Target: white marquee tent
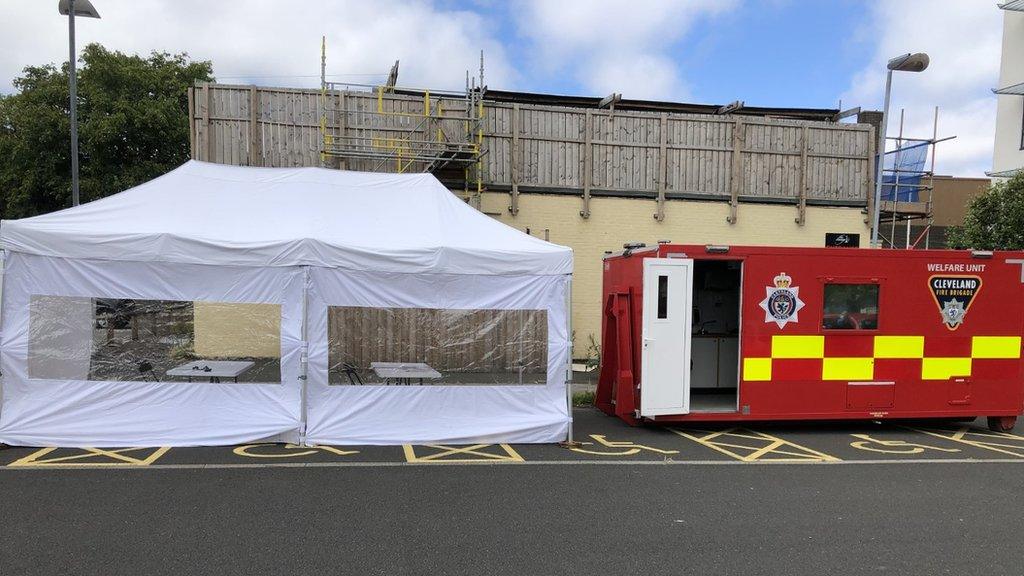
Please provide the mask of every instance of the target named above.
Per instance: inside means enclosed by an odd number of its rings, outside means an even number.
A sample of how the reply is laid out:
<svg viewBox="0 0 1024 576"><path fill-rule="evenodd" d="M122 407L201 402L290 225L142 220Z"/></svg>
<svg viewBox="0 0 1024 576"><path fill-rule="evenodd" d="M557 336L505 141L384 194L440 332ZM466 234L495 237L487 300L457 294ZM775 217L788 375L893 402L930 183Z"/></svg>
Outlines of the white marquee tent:
<svg viewBox="0 0 1024 576"><path fill-rule="evenodd" d="M0 224L0 242L6 251L0 341L0 442L16 445L108 446L229 444L261 440L331 444L550 442L565 438L572 420L566 393L570 350L568 311L572 250L523 234L467 206L429 174L394 175L331 170L233 167L191 161L166 175L116 195L59 212ZM379 367L412 370L403 378Z"/></svg>

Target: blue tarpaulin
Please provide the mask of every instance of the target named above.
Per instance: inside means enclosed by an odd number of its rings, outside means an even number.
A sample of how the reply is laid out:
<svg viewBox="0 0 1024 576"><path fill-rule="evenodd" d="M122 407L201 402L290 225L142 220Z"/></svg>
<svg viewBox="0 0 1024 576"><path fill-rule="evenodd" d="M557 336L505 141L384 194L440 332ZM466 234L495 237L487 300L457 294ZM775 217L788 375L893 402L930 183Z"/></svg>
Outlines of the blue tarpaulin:
<svg viewBox="0 0 1024 576"><path fill-rule="evenodd" d="M883 170L881 199L885 201L914 202L919 201L919 193L922 176L928 173L924 169L929 147L929 142L922 142L909 145L885 153L885 160ZM897 189L897 175L899 184Z"/></svg>

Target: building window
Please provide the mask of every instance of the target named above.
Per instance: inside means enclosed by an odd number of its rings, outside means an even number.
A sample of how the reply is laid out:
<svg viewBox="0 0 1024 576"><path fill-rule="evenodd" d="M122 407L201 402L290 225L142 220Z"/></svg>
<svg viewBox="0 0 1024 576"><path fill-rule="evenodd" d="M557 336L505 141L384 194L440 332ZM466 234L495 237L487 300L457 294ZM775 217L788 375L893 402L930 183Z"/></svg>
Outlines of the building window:
<svg viewBox="0 0 1024 576"><path fill-rule="evenodd" d="M876 330L878 325L879 284L825 284L824 289L822 328L830 330Z"/></svg>
<svg viewBox="0 0 1024 576"><path fill-rule="evenodd" d="M1024 98L1021 98L1022 104L1022 113L1021 136L1021 140L1020 149L1024 151Z"/></svg>

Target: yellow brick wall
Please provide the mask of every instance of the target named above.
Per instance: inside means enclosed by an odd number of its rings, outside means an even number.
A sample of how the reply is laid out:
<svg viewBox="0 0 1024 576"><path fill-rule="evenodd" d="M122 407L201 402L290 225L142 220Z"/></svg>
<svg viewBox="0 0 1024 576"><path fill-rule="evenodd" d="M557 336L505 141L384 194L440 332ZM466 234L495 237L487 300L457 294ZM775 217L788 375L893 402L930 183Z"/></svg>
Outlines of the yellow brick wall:
<svg viewBox="0 0 1024 576"><path fill-rule="evenodd" d="M575 333L575 358L585 357L590 335L599 341L602 257L605 250L620 251L624 242L639 241L651 246L661 239L683 244L768 245L791 246L823 246L826 232L860 233L862 246L867 246L869 231L860 208L808 207L804 226L796 224L797 209L794 205L744 204L739 205L737 224L730 225L726 220L729 210L728 202L666 201L664 221L658 222L653 218L656 208L655 200L599 197L591 199L589 220L581 218L582 199L577 196L523 194L519 196L519 213L513 217L507 209L510 199L508 193L484 193L481 210L520 230L530 229L531 234L543 238L545 228L549 230L549 241L574 248L573 313L572 320Z"/></svg>
<svg viewBox="0 0 1024 576"><path fill-rule="evenodd" d="M664 221L659 222L652 218L657 206L652 199L592 198L591 217L587 220L579 216L583 201L577 196L520 194L520 211L514 218L508 211L509 197L508 193L484 193L481 209L509 225L539 237L548 229L550 241L574 248L573 311L572 323L575 334L575 358L585 358L590 334L598 341L600 334L601 265L604 250L619 251L625 242L638 241L653 245L661 238L684 244L823 246L826 232L860 233L862 247L867 245L869 230L864 223L865 215L857 208L808 207L804 226L796 225L797 210L794 205L743 204L739 206L737 224L731 225L726 222L729 209L727 202L666 201ZM280 310L276 305L231 305L196 303L195 314L196 353L202 356L279 356L281 340L268 337L268 332L279 334Z"/></svg>
<svg viewBox="0 0 1024 576"><path fill-rule="evenodd" d="M281 307L276 304L194 302L194 350L199 357L208 358L254 357L263 358L279 358L281 349L280 331Z"/></svg>

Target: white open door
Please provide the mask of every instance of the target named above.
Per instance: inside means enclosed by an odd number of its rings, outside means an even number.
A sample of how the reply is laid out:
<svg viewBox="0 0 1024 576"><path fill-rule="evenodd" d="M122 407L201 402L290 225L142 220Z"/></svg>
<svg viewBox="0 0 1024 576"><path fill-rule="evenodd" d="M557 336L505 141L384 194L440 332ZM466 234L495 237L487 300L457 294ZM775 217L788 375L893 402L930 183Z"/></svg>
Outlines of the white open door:
<svg viewBox="0 0 1024 576"><path fill-rule="evenodd" d="M685 414L689 413L689 404L693 263L692 259L662 259L648 258L643 260L643 299L640 416L651 416Z"/></svg>

